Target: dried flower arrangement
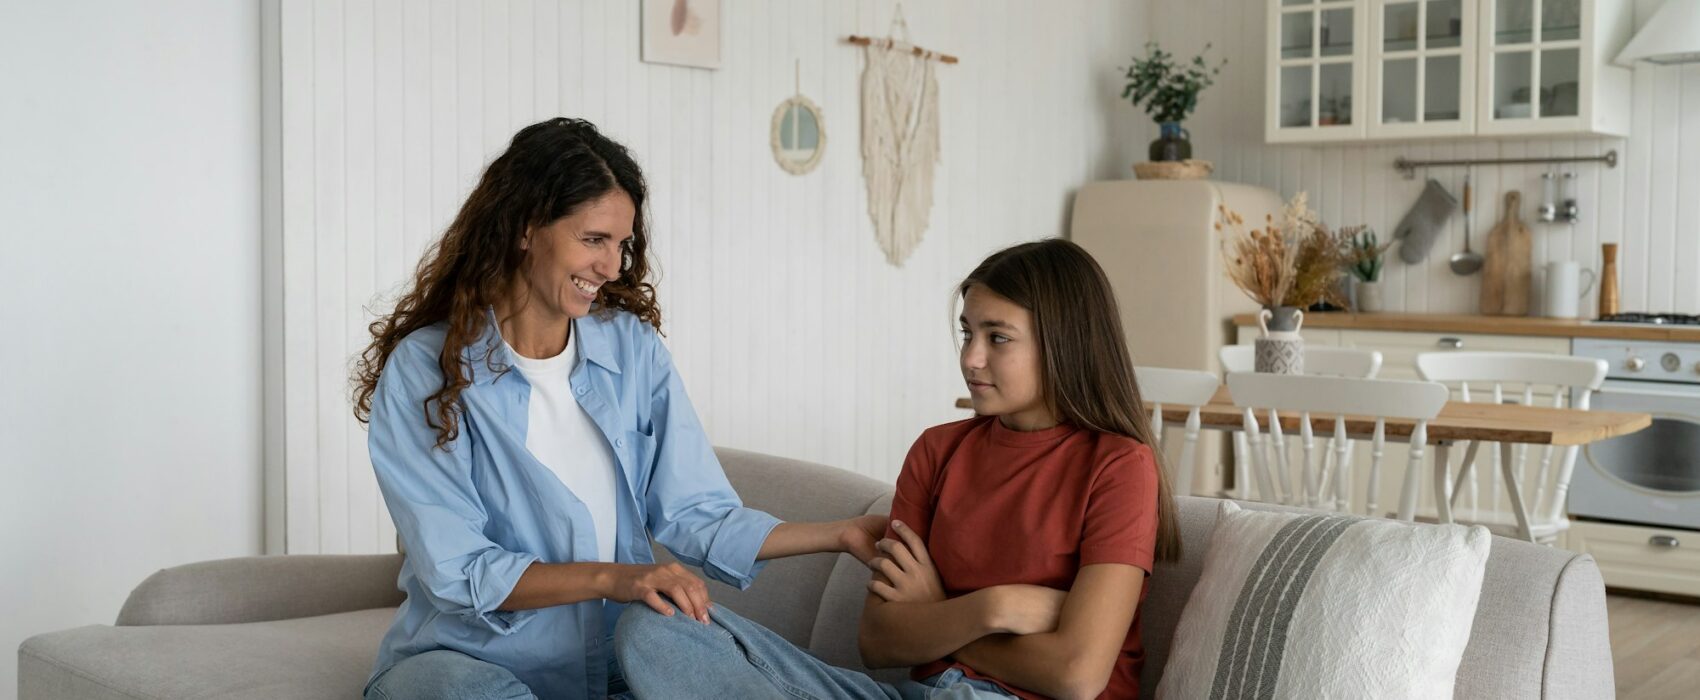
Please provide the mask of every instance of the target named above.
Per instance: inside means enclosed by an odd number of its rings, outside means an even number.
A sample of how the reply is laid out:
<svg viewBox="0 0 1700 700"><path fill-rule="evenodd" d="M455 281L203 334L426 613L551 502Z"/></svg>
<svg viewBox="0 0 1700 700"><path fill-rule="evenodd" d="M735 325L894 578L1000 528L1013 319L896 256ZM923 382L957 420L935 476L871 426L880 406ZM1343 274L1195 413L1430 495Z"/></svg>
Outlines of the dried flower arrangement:
<svg viewBox="0 0 1700 700"><path fill-rule="evenodd" d="M1346 303L1337 283L1352 258L1351 238L1330 233L1308 206L1308 194L1301 192L1282 207L1281 220L1277 223L1273 215L1266 216L1265 226L1246 231L1242 216L1220 204L1215 229L1223 235L1222 248L1228 276L1239 288L1260 305L1269 308L1284 306L1306 308L1323 301L1344 307Z"/></svg>

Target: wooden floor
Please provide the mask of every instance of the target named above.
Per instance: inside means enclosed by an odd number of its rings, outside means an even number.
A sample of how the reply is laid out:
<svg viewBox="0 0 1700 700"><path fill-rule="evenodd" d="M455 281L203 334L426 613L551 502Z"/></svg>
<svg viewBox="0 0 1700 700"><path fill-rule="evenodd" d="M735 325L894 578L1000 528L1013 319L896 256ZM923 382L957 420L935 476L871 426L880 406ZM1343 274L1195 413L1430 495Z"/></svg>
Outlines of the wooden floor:
<svg viewBox="0 0 1700 700"><path fill-rule="evenodd" d="M1700 604L1683 603L1613 594L1608 596L1608 615L1618 697L1627 700L1657 700L1700 697L1700 632Z"/></svg>

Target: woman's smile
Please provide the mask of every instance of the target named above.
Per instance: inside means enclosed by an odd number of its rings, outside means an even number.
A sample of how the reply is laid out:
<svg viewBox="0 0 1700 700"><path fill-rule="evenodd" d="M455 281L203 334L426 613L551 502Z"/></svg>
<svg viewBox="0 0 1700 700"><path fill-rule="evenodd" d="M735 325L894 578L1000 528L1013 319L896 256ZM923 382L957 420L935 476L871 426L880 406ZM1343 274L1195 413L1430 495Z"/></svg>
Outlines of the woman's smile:
<svg viewBox="0 0 1700 700"><path fill-rule="evenodd" d="M594 300L602 283L592 283L578 276L571 276L571 280L574 287L587 299Z"/></svg>

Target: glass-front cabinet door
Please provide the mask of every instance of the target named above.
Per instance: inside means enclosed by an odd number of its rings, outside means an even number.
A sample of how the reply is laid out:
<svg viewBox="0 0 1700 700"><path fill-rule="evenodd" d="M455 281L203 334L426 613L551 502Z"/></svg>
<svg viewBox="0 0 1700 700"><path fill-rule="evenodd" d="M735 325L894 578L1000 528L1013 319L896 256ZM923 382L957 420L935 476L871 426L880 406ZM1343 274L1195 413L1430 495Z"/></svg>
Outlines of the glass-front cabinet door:
<svg viewBox="0 0 1700 700"><path fill-rule="evenodd" d="M1364 137L1363 67L1366 54L1363 40L1366 0L1269 0L1269 33L1270 59L1268 63L1267 88L1266 140L1271 143L1340 140Z"/></svg>
<svg viewBox="0 0 1700 700"><path fill-rule="evenodd" d="M1574 131L1583 127L1582 112L1592 65L1584 62L1584 12L1593 0L1480 0L1483 48L1478 73L1480 107L1477 114L1481 134L1520 134Z"/></svg>
<svg viewBox="0 0 1700 700"><path fill-rule="evenodd" d="M1370 0L1368 77L1368 135L1372 138L1393 138L1466 135L1473 133L1474 123L1477 0Z"/></svg>

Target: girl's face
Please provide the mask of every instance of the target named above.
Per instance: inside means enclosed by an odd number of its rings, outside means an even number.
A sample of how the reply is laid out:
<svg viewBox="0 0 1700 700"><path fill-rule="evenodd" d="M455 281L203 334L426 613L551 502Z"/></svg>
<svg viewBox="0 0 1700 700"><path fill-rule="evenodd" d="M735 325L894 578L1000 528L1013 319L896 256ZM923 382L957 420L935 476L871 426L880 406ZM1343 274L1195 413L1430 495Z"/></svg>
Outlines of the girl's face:
<svg viewBox="0 0 1700 700"><path fill-rule="evenodd" d="M974 410L980 415L998 415L1006 427L1018 430L1038 430L1054 426L1058 422L1044 398L1039 340L1028 310L978 285L972 285L965 294L961 322L962 343L960 357L960 367L969 389Z"/></svg>
<svg viewBox="0 0 1700 700"><path fill-rule="evenodd" d="M522 273L528 299L555 317L581 318L588 315L602 285L619 278L626 242L632 238L636 209L630 196L617 189L544 226L529 229L522 244L528 255L528 264Z"/></svg>

